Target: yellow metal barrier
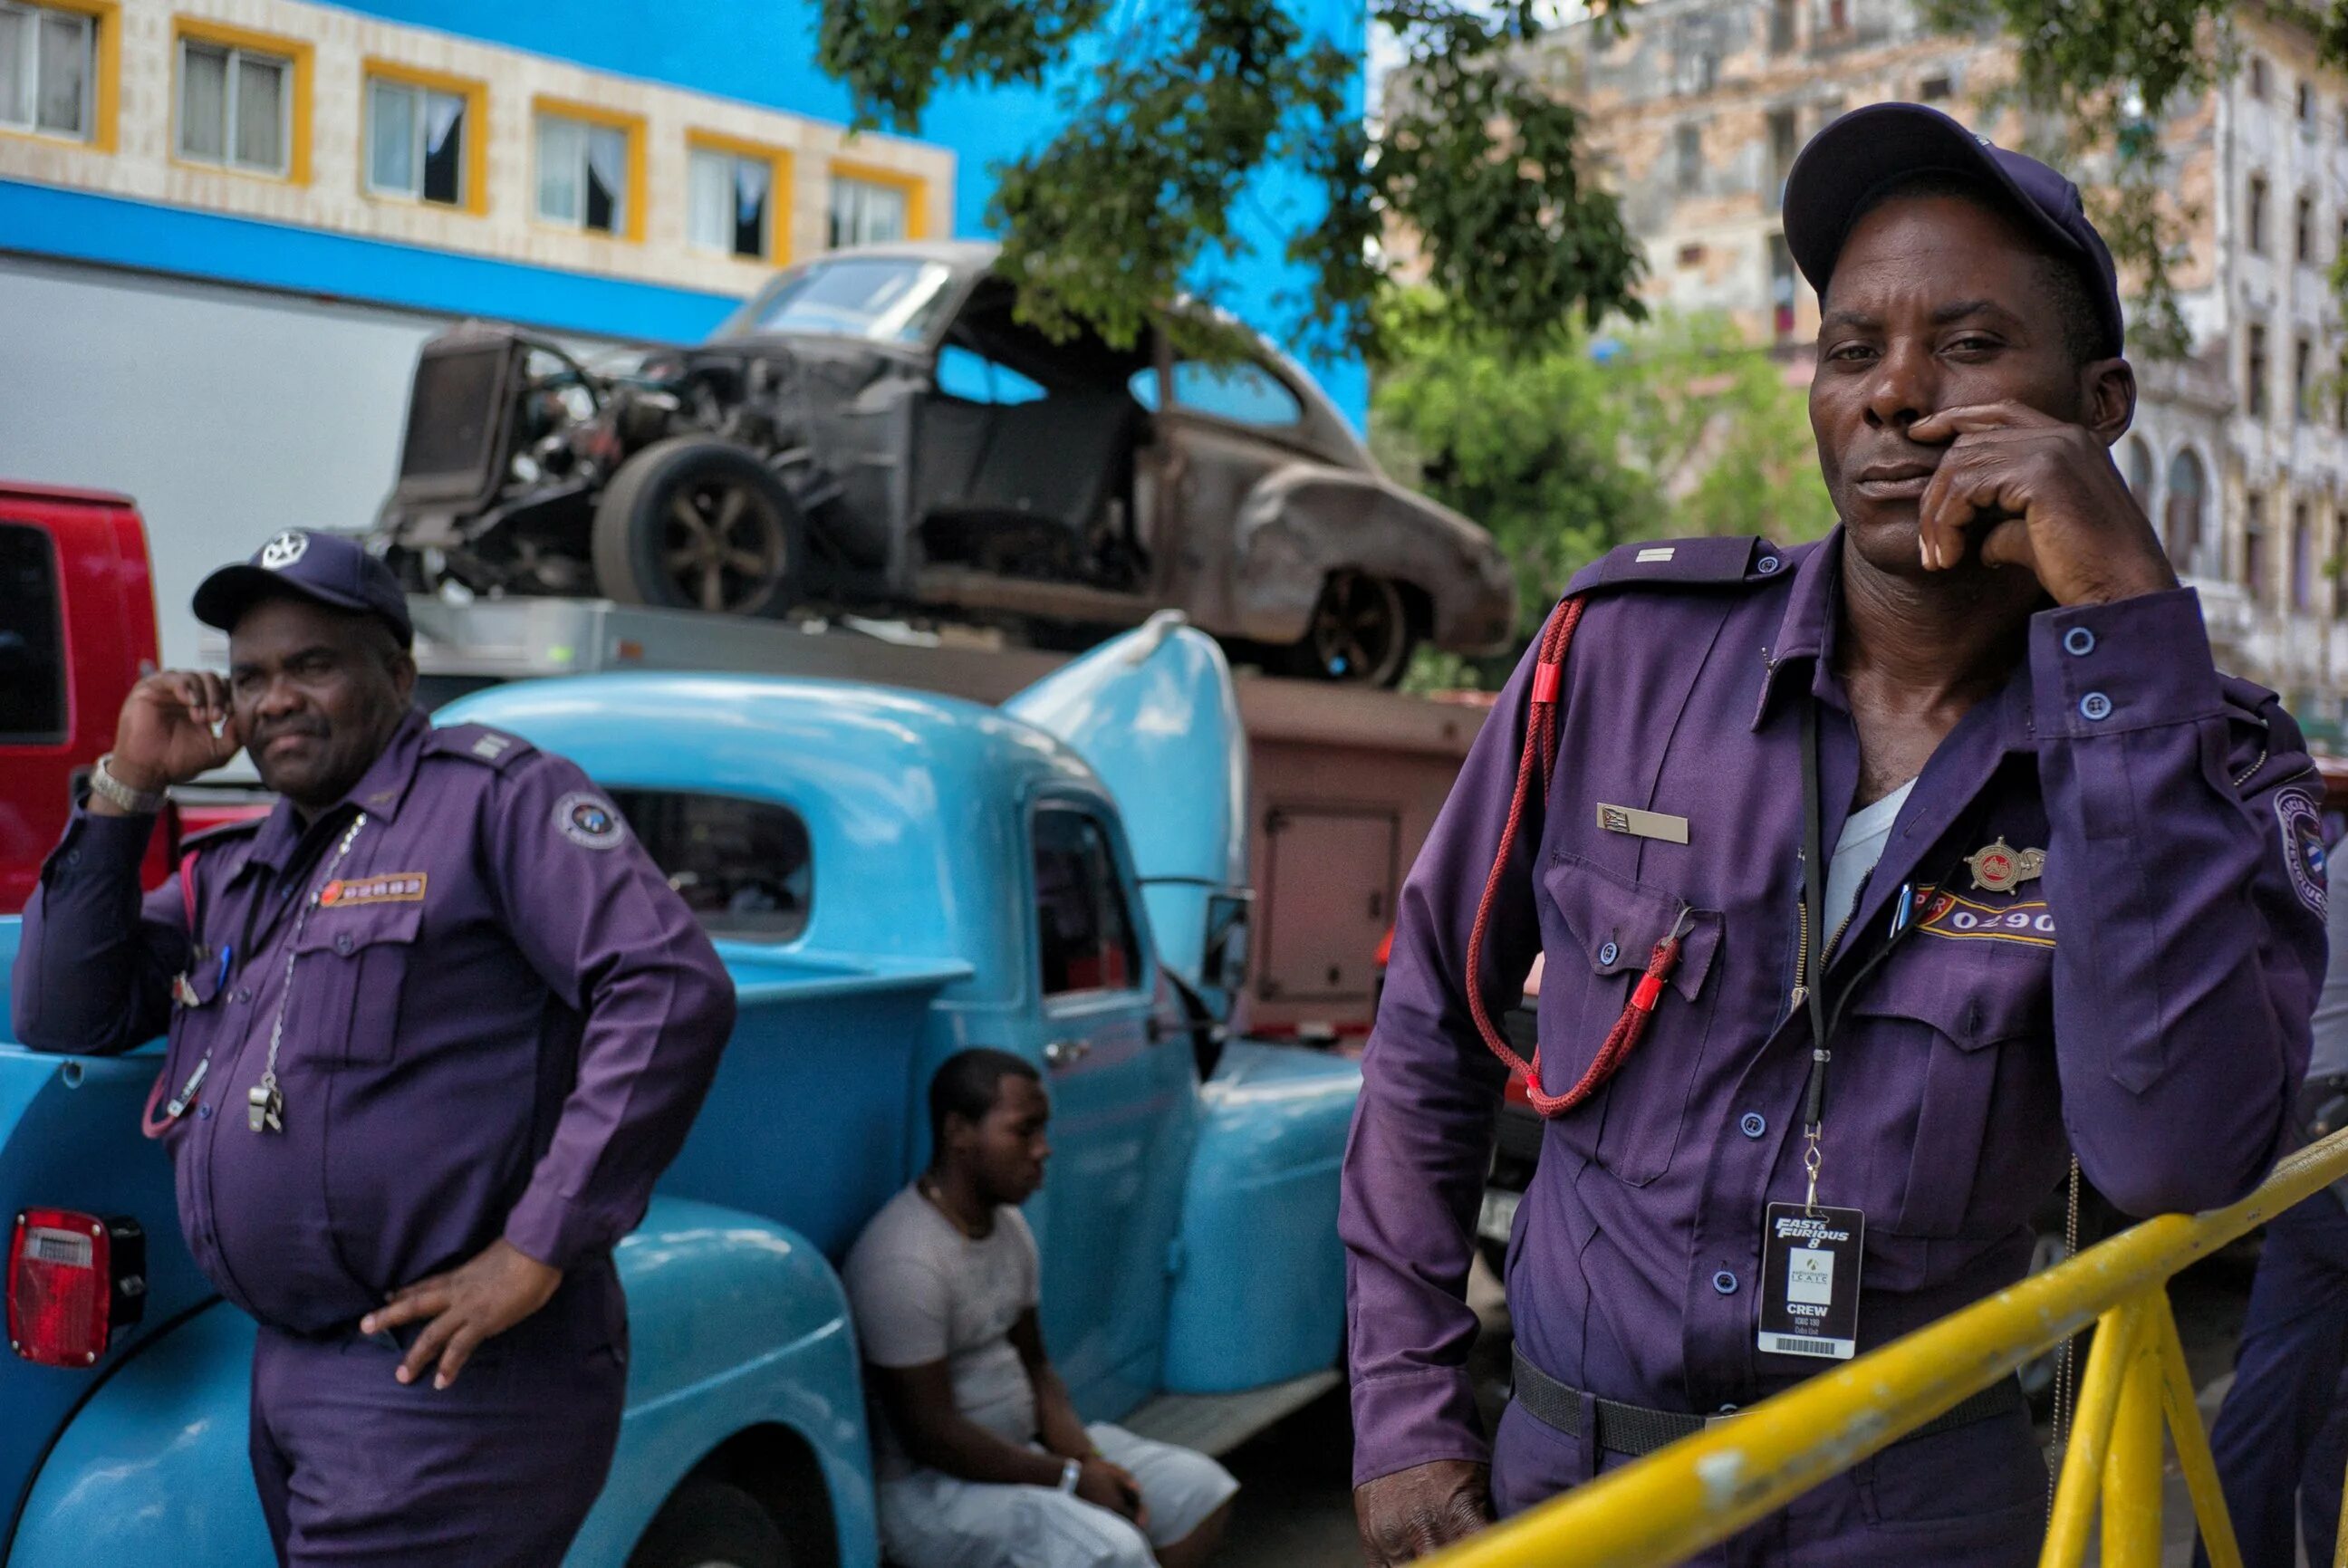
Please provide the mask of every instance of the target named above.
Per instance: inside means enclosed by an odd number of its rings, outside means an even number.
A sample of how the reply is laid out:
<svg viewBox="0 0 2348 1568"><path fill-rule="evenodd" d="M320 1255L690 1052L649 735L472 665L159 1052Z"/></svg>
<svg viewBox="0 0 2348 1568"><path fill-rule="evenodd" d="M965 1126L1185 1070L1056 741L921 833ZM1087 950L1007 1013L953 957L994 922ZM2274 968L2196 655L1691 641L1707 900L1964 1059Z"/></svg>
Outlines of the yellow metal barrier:
<svg viewBox="0 0 2348 1568"><path fill-rule="evenodd" d="M2160 1561L2163 1424L2173 1438L2212 1568L2241 1568L2165 1289L2169 1276L2348 1173L2348 1130L2292 1154L2247 1199L2222 1211L2152 1219L2013 1286L1426 1560L1427 1568L1661 1568L1723 1541L2096 1322L2040 1568L2078 1568L2100 1503L2103 1563L2121 1568L2157 1568ZM2336 1568L2348 1568L2348 1512L2344 1512Z"/></svg>

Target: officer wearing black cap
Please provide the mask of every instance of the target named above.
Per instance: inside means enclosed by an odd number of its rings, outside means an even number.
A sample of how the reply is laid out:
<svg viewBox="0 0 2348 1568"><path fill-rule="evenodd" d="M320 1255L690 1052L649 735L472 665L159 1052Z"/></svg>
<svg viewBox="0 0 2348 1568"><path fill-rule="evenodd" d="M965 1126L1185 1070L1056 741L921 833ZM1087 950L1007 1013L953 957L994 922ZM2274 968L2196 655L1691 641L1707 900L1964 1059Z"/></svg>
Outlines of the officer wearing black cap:
<svg viewBox="0 0 2348 1568"><path fill-rule="evenodd" d="M1589 566L1498 702L1406 882L1342 1181L1358 1516L1371 1562L1399 1563L1610 1470L2019 1280L2033 1252L2032 1217L2077 1161L2101 1191L2129 1214L2215 1207L2250 1191L2285 1145L2324 948L2317 783L2297 728L2271 694L2217 672L2201 618L2109 456L2136 410L2113 264L2068 180L1922 106L1885 103L1838 119L1796 161L1783 203L1789 248L1822 298L1810 424L1840 527L1816 546L1715 538L1632 544ZM2036 1557L2046 1486L2024 1399L2010 1378L1967 1399L1699 1559L1737 1565L2022 1564ZM1506 1273L1515 1359L1511 1402L1488 1439L1466 1367L1477 1324L1461 1298L1495 1106L1513 1049L1491 1022L1540 954L1545 958L1529 1099L1547 1119L1539 1171L1518 1212Z"/></svg>
<svg viewBox="0 0 2348 1568"><path fill-rule="evenodd" d="M291 531L201 584L196 614L230 634L230 673L170 671L142 680L124 703L116 740L26 909L13 995L16 1037L36 1050L106 1054L170 1034L146 1124L171 1155L186 1244L220 1293L257 1320L250 1457L279 1561L289 1564L553 1564L602 1486L625 1396L626 1315L611 1254L688 1130L733 1020L733 987L708 941L609 802L572 764L481 726L431 727L414 707L410 617L391 573L346 537ZM229 760L242 746L280 801L264 820L203 838L170 883L141 899L138 868L165 789Z"/></svg>

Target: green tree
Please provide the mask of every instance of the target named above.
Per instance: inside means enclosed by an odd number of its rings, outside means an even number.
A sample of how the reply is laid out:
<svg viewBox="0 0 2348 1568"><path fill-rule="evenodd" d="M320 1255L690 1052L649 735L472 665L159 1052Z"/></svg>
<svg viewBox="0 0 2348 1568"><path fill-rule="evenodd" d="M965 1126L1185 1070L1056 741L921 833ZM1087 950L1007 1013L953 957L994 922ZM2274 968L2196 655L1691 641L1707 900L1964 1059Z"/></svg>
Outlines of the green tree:
<svg viewBox="0 0 2348 1568"><path fill-rule="evenodd" d="M1389 471L1486 525L1516 567L1522 626L1534 627L1579 567L1626 542L1694 534L1762 534L1785 543L1817 537L1831 526L1834 514L1819 477L1802 394L1785 384L1781 364L1745 346L1731 323L1719 316L1673 317L1600 341L1576 326L1535 354L1508 350L1479 335L1428 293L1395 300L1381 324L1393 354L1373 396L1371 442ZM1495 684L1514 660L1472 662L1426 654L1412 677L1415 687Z"/></svg>

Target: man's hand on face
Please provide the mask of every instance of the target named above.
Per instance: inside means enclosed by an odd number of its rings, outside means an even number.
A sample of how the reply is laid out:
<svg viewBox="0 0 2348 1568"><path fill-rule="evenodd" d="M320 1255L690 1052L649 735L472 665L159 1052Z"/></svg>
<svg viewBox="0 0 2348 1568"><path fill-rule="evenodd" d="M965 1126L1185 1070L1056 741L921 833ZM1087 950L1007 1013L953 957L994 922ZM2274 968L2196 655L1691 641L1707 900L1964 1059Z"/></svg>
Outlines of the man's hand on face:
<svg viewBox="0 0 2348 1568"><path fill-rule="evenodd" d="M1986 565L2024 567L2063 605L2102 603L2176 588L2178 582L2149 522L2094 432L2011 400L1944 409L1914 423L1907 433L1917 443L1949 446L1919 502L1919 542L1923 565L1931 571L1952 568L1965 561L1968 533L1979 536L1979 559Z"/></svg>
<svg viewBox="0 0 2348 1568"><path fill-rule="evenodd" d="M561 1272L531 1258L501 1239L457 1269L417 1282L393 1293L387 1305L362 1318L359 1330L366 1335L422 1320L426 1325L394 1374L400 1383L412 1383L437 1359L436 1389L450 1387L479 1344L509 1330L544 1306L562 1280Z"/></svg>
<svg viewBox="0 0 2348 1568"><path fill-rule="evenodd" d="M1471 1535L1493 1522L1488 1466L1462 1460L1437 1460L1374 1480L1354 1490L1357 1523L1366 1563L1373 1568L1385 1568L1408 1562Z"/></svg>
<svg viewBox="0 0 2348 1568"><path fill-rule="evenodd" d="M132 688L120 710L109 772L129 789L154 793L190 780L232 759L243 742L223 677L210 672L168 671L146 676ZM116 810L101 797L93 796L91 810L112 815Z"/></svg>

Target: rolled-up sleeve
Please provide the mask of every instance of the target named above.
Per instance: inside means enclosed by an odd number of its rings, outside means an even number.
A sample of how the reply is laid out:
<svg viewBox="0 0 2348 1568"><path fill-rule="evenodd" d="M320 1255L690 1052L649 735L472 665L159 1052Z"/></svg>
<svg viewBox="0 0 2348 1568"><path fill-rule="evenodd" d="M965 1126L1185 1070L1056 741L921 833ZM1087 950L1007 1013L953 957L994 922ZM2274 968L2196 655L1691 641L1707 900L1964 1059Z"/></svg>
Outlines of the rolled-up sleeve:
<svg viewBox="0 0 2348 1568"><path fill-rule="evenodd" d="M1356 1484L1433 1460L1488 1460L1466 1364L1478 1323L1464 1299L1475 1223L1504 1070L1485 1047L1468 1007L1466 957L1472 927L1509 810L1525 733L1529 652L1499 696L1408 877L1400 901L1385 985L1363 1063L1364 1081L1343 1165L1339 1228L1348 1253L1347 1302ZM1516 998L1540 944L1530 877L1542 822L1541 802L1532 801L1500 879L1481 954L1481 985L1495 1016Z"/></svg>
<svg viewBox="0 0 2348 1568"><path fill-rule="evenodd" d="M170 978L186 966L190 950L178 876L142 899L139 885L141 862L157 823L153 816L97 816L77 810L63 837L43 865L37 888L27 904L11 979L11 1019L15 1038L29 1048L52 1053L111 1054L127 1050L161 1033L170 1021Z"/></svg>
<svg viewBox="0 0 2348 1568"><path fill-rule="evenodd" d="M2064 933L2054 974L2056 1047L2066 1124L2085 1175L2123 1211L2137 1215L2213 1207L2238 1200L2265 1176L2289 1139L2289 1107L2308 1059L2311 1011L2325 965L2321 786L2295 724L2271 693L2219 675L2211 657L2196 593L2183 590L2040 613L2029 631L2040 778L2050 824L2044 883Z"/></svg>
<svg viewBox="0 0 2348 1568"><path fill-rule="evenodd" d="M657 1179L680 1149L712 1080L736 1015L733 983L697 921L623 826L600 836L564 830L573 805L593 801L619 822L618 813L574 765L541 753L501 779L488 827L490 872L510 931L534 968L563 1002L584 1016L575 1080L562 1104L551 1143L506 1222L504 1238L526 1254L562 1270L613 1246L643 1217Z"/></svg>

